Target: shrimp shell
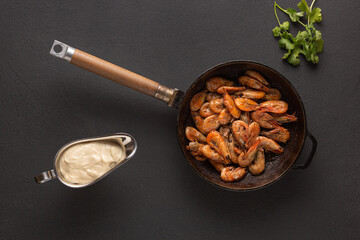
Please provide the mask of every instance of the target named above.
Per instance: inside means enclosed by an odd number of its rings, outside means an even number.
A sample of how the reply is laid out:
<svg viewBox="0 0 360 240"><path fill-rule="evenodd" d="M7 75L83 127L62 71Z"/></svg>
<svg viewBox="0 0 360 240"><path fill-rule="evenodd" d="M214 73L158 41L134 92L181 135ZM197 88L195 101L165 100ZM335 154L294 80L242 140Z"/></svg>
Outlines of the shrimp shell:
<svg viewBox="0 0 360 240"><path fill-rule="evenodd" d="M228 110L226 109L225 109L221 112L220 113L218 119L220 123L220 124L225 125L229 123L231 121L232 117Z"/></svg>
<svg viewBox="0 0 360 240"><path fill-rule="evenodd" d="M211 78L206 81L206 88L211 92L216 92L216 91L219 87L226 86L233 86L235 82L227 80L221 77L216 76Z"/></svg>
<svg viewBox="0 0 360 240"><path fill-rule="evenodd" d="M290 132L286 129L282 127L279 126L274 129L270 131L266 131L261 132L262 135L274 140L280 142L286 143L290 138Z"/></svg>
<svg viewBox="0 0 360 240"><path fill-rule="evenodd" d="M268 93L266 93L266 95L264 97L265 100L277 100L281 99L281 94L279 90L274 88L270 88Z"/></svg>
<svg viewBox="0 0 360 240"><path fill-rule="evenodd" d="M204 120L203 119L198 112L191 112L191 115L195 124L197 129L204 134L206 134L206 133L203 128L203 124Z"/></svg>
<svg viewBox="0 0 360 240"><path fill-rule="evenodd" d="M238 163L238 155L239 155L236 150L237 149L238 149L236 145L236 140L235 142L234 138L232 134L229 134L228 143L227 141L231 157L231 161L236 164Z"/></svg>
<svg viewBox="0 0 360 240"><path fill-rule="evenodd" d="M261 141L260 140L256 140L256 142L249 148L245 154L243 153L239 155L238 162L239 166L244 167L245 167L249 166L256 157L258 149L259 149Z"/></svg>
<svg viewBox="0 0 360 240"><path fill-rule="evenodd" d="M204 145L197 142L190 142L186 149L190 151L191 155L194 156L195 159L199 161L205 161L207 158L203 155L202 151L201 151Z"/></svg>
<svg viewBox="0 0 360 240"><path fill-rule="evenodd" d="M209 103L211 100L222 98L222 96L220 94L212 92L209 92L208 94L207 92L206 99Z"/></svg>
<svg viewBox="0 0 360 240"><path fill-rule="evenodd" d="M261 102L259 109L262 111L270 112L275 113L285 113L288 109L288 105L286 102L279 100L268 100L270 101L266 101L262 103Z"/></svg>
<svg viewBox="0 0 360 240"><path fill-rule="evenodd" d="M209 106L212 111L216 113L220 113L221 111L225 109L224 102L223 98L219 98L221 99L214 99L210 101Z"/></svg>
<svg viewBox="0 0 360 240"><path fill-rule="evenodd" d="M262 91L267 92L269 92L269 88L265 86L261 83L255 79L247 76L240 76L238 79L239 83L248 87Z"/></svg>
<svg viewBox="0 0 360 240"><path fill-rule="evenodd" d="M227 86L223 86L219 88L218 87L217 91L219 94L232 93L242 91L246 89L245 87L235 87Z"/></svg>
<svg viewBox="0 0 360 240"><path fill-rule="evenodd" d="M259 110L252 112L251 115L252 120L259 123L260 126L267 129L273 129L278 126L271 115L265 112L263 112Z"/></svg>
<svg viewBox="0 0 360 240"><path fill-rule="evenodd" d="M233 163L237 164L237 162L238 154L236 154L235 149L235 143L233 137L231 133L231 130L229 126L222 126L221 128L220 126L219 132L223 138L227 145L229 149L230 153L230 159Z"/></svg>
<svg viewBox="0 0 360 240"><path fill-rule="evenodd" d="M239 167L235 168L231 166L230 167L226 167L222 169L221 174L221 179L226 182L230 182L237 181L241 179L245 176L247 172L246 168L243 168Z"/></svg>
<svg viewBox="0 0 360 240"><path fill-rule="evenodd" d="M204 90L198 93L193 96L190 102L190 107L191 111L198 111L201 107L205 101L206 95L207 90Z"/></svg>
<svg viewBox="0 0 360 240"><path fill-rule="evenodd" d="M209 159L210 159L216 162L221 163L225 163L224 158L210 147L210 146L206 144L207 145L204 145L201 149L203 155Z"/></svg>
<svg viewBox="0 0 360 240"><path fill-rule="evenodd" d="M202 128L205 133L206 134L213 130L215 130L219 127L221 126L221 125L218 119L218 115L213 115L204 119L203 123Z"/></svg>
<svg viewBox="0 0 360 240"><path fill-rule="evenodd" d="M246 147L249 147L253 145L260 133L260 125L256 122L252 122L249 126L249 136L248 140L246 144Z"/></svg>
<svg viewBox="0 0 360 240"><path fill-rule="evenodd" d="M200 115L203 117L208 117L216 114L216 113L212 111L209 105L211 104L209 102L205 102L201 107L199 111Z"/></svg>
<svg viewBox="0 0 360 240"><path fill-rule="evenodd" d="M261 99L267 94L263 91L259 91L251 89L247 89L241 92L241 96L245 98L256 99Z"/></svg>
<svg viewBox="0 0 360 240"><path fill-rule="evenodd" d="M246 124L249 124L251 120L250 116L250 112L243 111L240 117L240 120L244 121Z"/></svg>
<svg viewBox="0 0 360 240"><path fill-rule="evenodd" d="M256 141L260 141L260 147L261 147L266 151L270 151L279 154L283 153L283 148L277 143L273 140L263 136L259 136Z"/></svg>
<svg viewBox="0 0 360 240"><path fill-rule="evenodd" d="M234 137L238 143L242 146L244 146L248 139L249 133L248 125L243 121L239 120L232 122L232 130L231 128Z"/></svg>
<svg viewBox="0 0 360 240"><path fill-rule="evenodd" d="M227 126L221 126L219 130L220 135L222 136L225 141L229 139L229 136L231 131L229 127Z"/></svg>
<svg viewBox="0 0 360 240"><path fill-rule="evenodd" d="M240 110L245 111L252 111L256 110L259 106L258 103L250 99L246 98L236 98L235 100L235 104Z"/></svg>
<svg viewBox="0 0 360 240"><path fill-rule="evenodd" d="M229 164L230 162L230 152L225 141L218 131L212 130L207 136L207 142L210 146L211 147L222 156L224 157L225 163L225 164Z"/></svg>
<svg viewBox="0 0 360 240"><path fill-rule="evenodd" d="M232 116L237 119L240 118L241 111L237 108L232 97L227 93L225 93L223 97L223 100L224 104Z"/></svg>
<svg viewBox="0 0 360 240"><path fill-rule="evenodd" d="M257 80L258 81L262 84L268 87L271 85L266 81L266 80L259 72L252 70L248 70L245 72L245 76L246 75Z"/></svg>
<svg viewBox="0 0 360 240"><path fill-rule="evenodd" d="M185 134L187 138L190 142L199 141L197 142L202 142L206 143L206 137L200 132L196 129L192 127L188 126L187 128L186 126Z"/></svg>
<svg viewBox="0 0 360 240"><path fill-rule="evenodd" d="M291 115L290 115L286 113L282 114L278 114L272 113L271 116L273 117L274 121L275 121L280 124L284 123L288 123L297 121L297 116L296 118L295 113Z"/></svg>
<svg viewBox="0 0 360 240"><path fill-rule="evenodd" d="M264 150L261 148L260 148L257 153L257 155L255 159L249 166L249 171L254 175L258 175L262 173L265 169L265 159Z"/></svg>
<svg viewBox="0 0 360 240"><path fill-rule="evenodd" d="M210 163L220 174L221 172L225 167L225 165L221 163L219 163L210 159L209 160Z"/></svg>

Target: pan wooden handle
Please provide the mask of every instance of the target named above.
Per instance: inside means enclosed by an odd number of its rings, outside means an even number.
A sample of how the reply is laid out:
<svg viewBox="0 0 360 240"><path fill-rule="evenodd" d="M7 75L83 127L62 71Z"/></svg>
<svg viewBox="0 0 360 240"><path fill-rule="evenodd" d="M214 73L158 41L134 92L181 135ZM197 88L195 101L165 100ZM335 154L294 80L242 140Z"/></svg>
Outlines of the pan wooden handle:
<svg viewBox="0 0 360 240"><path fill-rule="evenodd" d="M178 89L174 89L163 86L152 80L137 74L125 69L99 58L82 51L69 46L59 41L55 40L51 49L50 54L68 61L74 65L94 73L98 75L140 92L159 99L165 102L170 106L174 106L174 102L178 93Z"/></svg>
<svg viewBox="0 0 360 240"><path fill-rule="evenodd" d="M118 83L122 85L151 96L155 97L155 96L160 84L154 81L120 67L94 56L84 52L76 48L70 62L74 65L82 68L103 77Z"/></svg>

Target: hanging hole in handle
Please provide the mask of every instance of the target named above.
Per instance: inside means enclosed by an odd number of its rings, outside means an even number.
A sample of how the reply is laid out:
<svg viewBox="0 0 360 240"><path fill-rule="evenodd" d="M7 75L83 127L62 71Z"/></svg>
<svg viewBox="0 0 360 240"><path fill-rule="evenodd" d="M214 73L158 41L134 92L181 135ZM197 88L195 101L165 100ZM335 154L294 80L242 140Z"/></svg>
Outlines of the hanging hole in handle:
<svg viewBox="0 0 360 240"><path fill-rule="evenodd" d="M55 53L59 54L60 53L62 52L63 48L61 45L54 45L53 49Z"/></svg>

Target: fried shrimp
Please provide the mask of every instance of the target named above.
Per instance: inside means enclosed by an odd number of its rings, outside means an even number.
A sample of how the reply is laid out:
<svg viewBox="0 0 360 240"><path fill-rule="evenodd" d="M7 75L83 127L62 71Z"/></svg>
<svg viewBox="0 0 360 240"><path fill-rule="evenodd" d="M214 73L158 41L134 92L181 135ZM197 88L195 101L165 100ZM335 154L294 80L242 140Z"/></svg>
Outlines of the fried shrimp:
<svg viewBox="0 0 360 240"><path fill-rule="evenodd" d="M266 80L259 72L252 70L248 70L245 72L245 76L246 75L250 77L255 79L265 86L269 87L270 85Z"/></svg>
<svg viewBox="0 0 360 240"><path fill-rule="evenodd" d="M261 147L266 151L270 151L275 153L280 154L283 152L283 148L277 143L273 140L263 136L259 136L256 141L260 141L260 147Z"/></svg>
<svg viewBox="0 0 360 240"><path fill-rule="evenodd" d="M229 94L245 90L247 88L243 87L234 87L228 86L225 86L218 88L217 91L219 94L231 93Z"/></svg>
<svg viewBox="0 0 360 240"><path fill-rule="evenodd" d="M218 77L213 77L207 80L206 83L206 88L211 92L216 92L217 89L223 86L233 86L235 82L227 80L221 77L216 76Z"/></svg>
<svg viewBox="0 0 360 240"><path fill-rule="evenodd" d="M255 79L248 76L242 76L238 78L239 83L248 87L262 91L267 92L269 92L269 88L264 85Z"/></svg>
<svg viewBox="0 0 360 240"><path fill-rule="evenodd" d="M250 99L246 98L236 98L235 100L235 104L240 110L245 111L252 111L256 110L259 106L260 105L256 102Z"/></svg>
<svg viewBox="0 0 360 240"><path fill-rule="evenodd" d="M204 90L200 92L195 95L194 96L191 100L190 103L190 110L193 111L198 111L201 107L205 101L206 96L206 92L208 91Z"/></svg>
<svg viewBox="0 0 360 240"><path fill-rule="evenodd" d="M211 104L208 102L207 102L203 104L200 109L199 112L202 117L208 117L216 114L216 113L212 111L209 105Z"/></svg>
<svg viewBox="0 0 360 240"><path fill-rule="evenodd" d="M265 169L265 159L264 150L261 148L260 148L257 153L257 155L255 159L249 166L249 171L254 175L258 175L262 173Z"/></svg>
<svg viewBox="0 0 360 240"><path fill-rule="evenodd" d="M223 100L224 104L231 115L235 118L239 118L241 113L241 112L236 106L232 97L227 93L225 93L223 97Z"/></svg>
<svg viewBox="0 0 360 240"><path fill-rule="evenodd" d="M206 144L201 149L202 154L207 158L219 163L223 163L226 164L226 162L223 157L211 148L210 146Z"/></svg>
<svg viewBox="0 0 360 240"><path fill-rule="evenodd" d="M271 116L273 117L274 121L275 121L280 124L284 123L288 123L297 121L297 116L296 118L295 113L291 115L287 114L288 113L278 114L272 113Z"/></svg>
<svg viewBox="0 0 360 240"><path fill-rule="evenodd" d="M256 157L258 149L259 149L261 142L260 140L257 140L247 151L245 154L243 153L239 155L238 162L239 166L244 167L245 167L249 166Z"/></svg>
<svg viewBox="0 0 360 240"><path fill-rule="evenodd" d="M237 181L241 179L246 175L248 169L239 167L235 168L231 166L230 166L222 169L221 174L221 179L226 182L230 182Z"/></svg>
<svg viewBox="0 0 360 240"><path fill-rule="evenodd" d="M212 130L207 136L207 142L209 145L211 147L218 153L222 156L224 157L225 163L225 164L229 164L230 162L230 152L227 145L225 141L218 131Z"/></svg>
<svg viewBox="0 0 360 240"><path fill-rule="evenodd" d="M213 130L216 130L221 124L218 119L218 115L213 115L204 119L202 128L206 134Z"/></svg>
<svg viewBox="0 0 360 240"><path fill-rule="evenodd" d="M265 136L276 141L286 143L290 138L290 132L286 129L282 127L279 126L274 129L270 131L265 131L261 132L261 135Z"/></svg>
<svg viewBox="0 0 360 240"><path fill-rule="evenodd" d="M220 179L225 182L232 182L240 180L246 176L249 170L253 176L259 175L265 171L266 165L265 152L272 152L280 155L285 151L279 143L286 144L291 136L289 130L284 127L288 123L297 121L295 114L287 114L289 107L287 101L281 100L281 94L279 90L271 87L265 76L254 70L246 70L244 75L230 81L220 76L211 77L206 82L206 87L194 95L190 101L190 110L195 127L187 126L185 130L185 135L189 142L186 148L196 161L208 161L220 174Z"/></svg>
<svg viewBox="0 0 360 240"><path fill-rule="evenodd" d="M232 128L231 128L233 135L236 140L241 146L245 146L249 136L249 132L248 125L244 122L240 120L239 120L232 122Z"/></svg>
<svg viewBox="0 0 360 240"><path fill-rule="evenodd" d="M288 109L288 105L286 102L279 100L268 100L270 101L266 101L260 104L259 110L268 112L277 113L285 113Z"/></svg>
<svg viewBox="0 0 360 240"><path fill-rule="evenodd" d="M267 94L263 91L259 91L251 89L246 89L246 90L239 92L239 95L245 98L248 98L256 100L261 99Z"/></svg>
<svg viewBox="0 0 360 240"><path fill-rule="evenodd" d="M243 111L240 117L240 120L244 121L245 123L249 124L251 120L250 116L250 112Z"/></svg>
<svg viewBox="0 0 360 240"><path fill-rule="evenodd" d="M200 132L196 129L192 127L188 126L187 128L186 126L185 134L188 140L192 142L196 141L206 143L206 137Z"/></svg>
<svg viewBox="0 0 360 240"><path fill-rule="evenodd" d="M204 145L197 142L190 142L186 149L190 151L191 155L194 156L195 159L199 161L205 161L207 158L203 155L202 151L201 151Z"/></svg>
<svg viewBox="0 0 360 240"><path fill-rule="evenodd" d="M281 99L281 94L279 90L274 88L270 88L269 90L264 97L265 100L277 100Z"/></svg>
<svg viewBox="0 0 360 240"><path fill-rule="evenodd" d="M226 109L225 109L221 111L219 115L218 119L220 123L220 124L225 125L229 123L231 121L232 117L228 110Z"/></svg>
<svg viewBox="0 0 360 240"><path fill-rule="evenodd" d="M210 102L212 100L222 98L222 96L220 94L212 92L208 92L210 93L207 93L206 97L206 101Z"/></svg>
<svg viewBox="0 0 360 240"><path fill-rule="evenodd" d="M212 111L216 113L219 113L225 109L224 102L223 98L218 98L220 99L214 99L209 102L209 106Z"/></svg>
<svg viewBox="0 0 360 240"><path fill-rule="evenodd" d="M253 112L252 111L251 116L252 120L259 123L260 126L267 129L272 129L278 126L278 124L276 123L271 115L265 112L258 110Z"/></svg>
<svg viewBox="0 0 360 240"><path fill-rule="evenodd" d="M260 132L260 125L256 122L252 122L249 126L249 135L247 143L246 142L246 147L248 147L252 146L255 142L257 137L259 136Z"/></svg>

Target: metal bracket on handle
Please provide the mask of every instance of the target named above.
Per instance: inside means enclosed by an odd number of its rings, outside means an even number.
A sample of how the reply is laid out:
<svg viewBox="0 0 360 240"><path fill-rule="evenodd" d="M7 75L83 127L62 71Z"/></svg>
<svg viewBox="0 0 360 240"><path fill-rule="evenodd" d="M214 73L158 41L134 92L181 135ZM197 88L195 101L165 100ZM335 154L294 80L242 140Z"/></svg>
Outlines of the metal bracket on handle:
<svg viewBox="0 0 360 240"><path fill-rule="evenodd" d="M35 179L36 183L41 184L51 180L57 177L54 169L50 170L49 170L42 173L36 176Z"/></svg>
<svg viewBox="0 0 360 240"><path fill-rule="evenodd" d="M54 39L54 42L52 46L50 51L50 55L52 55L56 57L64 59L70 62L74 53L75 49L76 48L74 48Z"/></svg>
<svg viewBox="0 0 360 240"><path fill-rule="evenodd" d="M159 85L159 86L156 93L154 97L163 101L168 104L168 106L176 108L178 107L177 99L181 94L182 96L181 91L180 91L176 88L172 89L164 86L163 85Z"/></svg>

